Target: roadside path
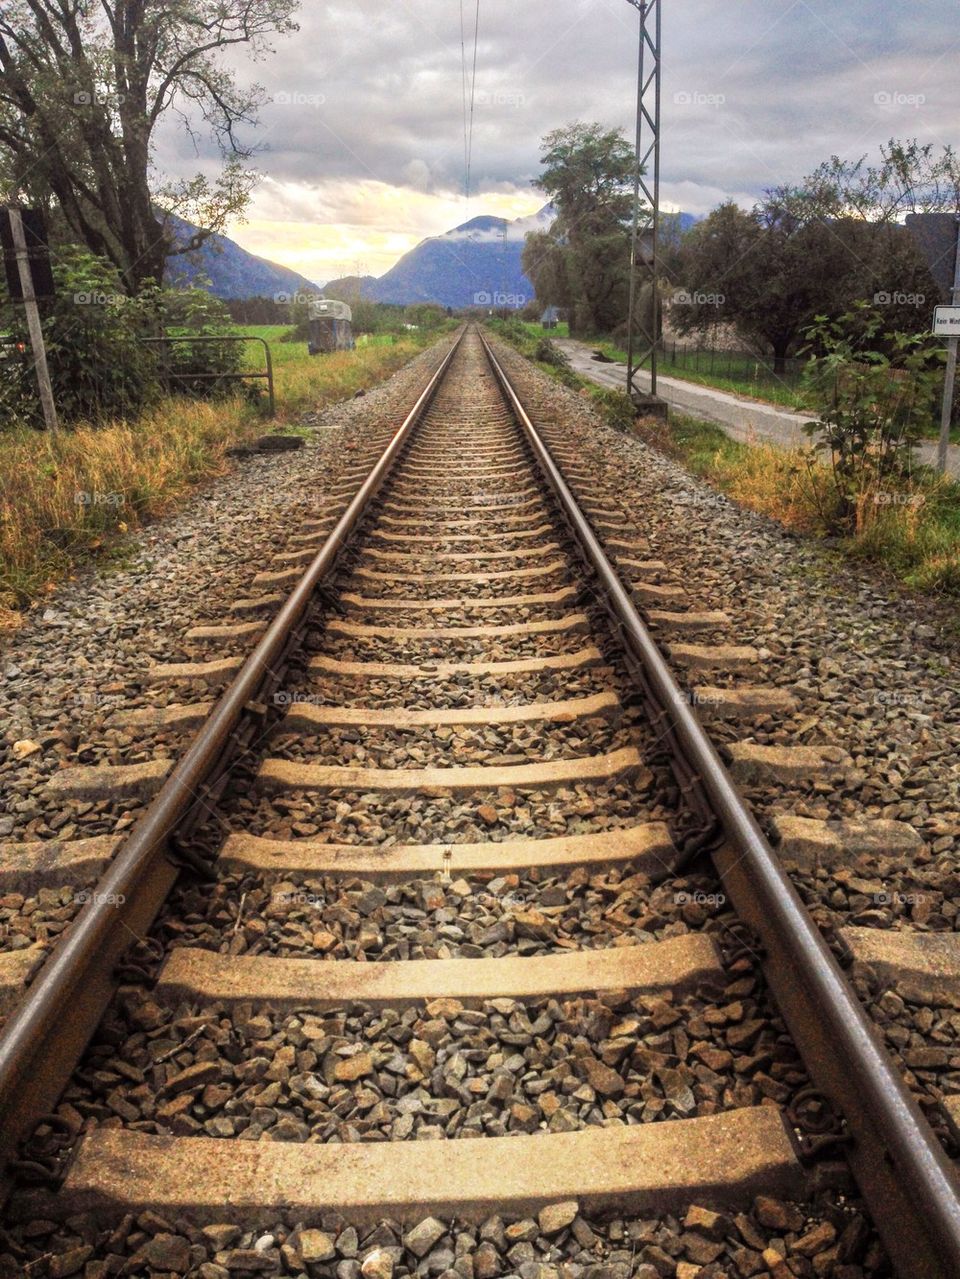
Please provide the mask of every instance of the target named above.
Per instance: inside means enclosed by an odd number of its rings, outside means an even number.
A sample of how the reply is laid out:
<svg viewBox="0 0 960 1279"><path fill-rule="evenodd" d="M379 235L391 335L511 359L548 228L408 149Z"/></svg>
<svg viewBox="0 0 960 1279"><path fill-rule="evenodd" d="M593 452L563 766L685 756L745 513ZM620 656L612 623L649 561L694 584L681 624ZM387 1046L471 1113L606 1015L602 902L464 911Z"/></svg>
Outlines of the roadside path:
<svg viewBox="0 0 960 1279"><path fill-rule="evenodd" d="M658 392L675 410L718 423L732 439L749 444L760 440L785 448L809 446L810 440L802 428L811 417L680 379L661 375L658 379ZM626 387L626 366L618 363L603 363L593 359L593 348L588 344L572 339L553 339L568 356L571 366L576 372L600 385L622 390ZM948 456L948 472L960 479L960 446L951 444ZM936 444L925 441L918 450L920 461L933 466L936 460ZM649 390L649 374L641 373L636 381Z"/></svg>

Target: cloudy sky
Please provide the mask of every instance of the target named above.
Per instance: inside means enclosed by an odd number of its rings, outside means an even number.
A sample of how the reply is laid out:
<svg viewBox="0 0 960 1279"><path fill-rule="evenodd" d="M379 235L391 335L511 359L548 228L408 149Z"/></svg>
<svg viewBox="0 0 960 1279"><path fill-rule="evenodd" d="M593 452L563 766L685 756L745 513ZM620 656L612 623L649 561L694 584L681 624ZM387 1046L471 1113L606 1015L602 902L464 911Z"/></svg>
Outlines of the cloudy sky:
<svg viewBox="0 0 960 1279"><path fill-rule="evenodd" d="M318 282L359 269L379 276L416 242L483 212L516 217L534 212L544 199L530 184L538 172L539 140L548 130L579 118L622 127L632 138L638 13L627 0L480 0L470 200L465 197L460 0L303 0L299 34L276 41L274 55L255 65L236 60L239 75L261 82L273 100L264 107L256 137L264 148L257 161L263 175L245 222L231 232L246 249L286 264ZM747 204L766 187L801 177L833 153L856 158L893 136L960 143L960 4L951 0L664 0L663 189L665 207L701 214L728 197ZM183 134L166 134L159 161L174 173L198 168L197 156ZM476 0L462 0L467 62L472 63Z"/></svg>

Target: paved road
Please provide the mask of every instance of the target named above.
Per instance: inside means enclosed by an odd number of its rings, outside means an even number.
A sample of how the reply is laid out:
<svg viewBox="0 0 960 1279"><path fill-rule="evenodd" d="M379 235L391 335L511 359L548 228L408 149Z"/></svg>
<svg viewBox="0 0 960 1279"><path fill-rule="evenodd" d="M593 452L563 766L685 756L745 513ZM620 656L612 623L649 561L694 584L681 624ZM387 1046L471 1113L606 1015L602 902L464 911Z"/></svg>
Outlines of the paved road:
<svg viewBox="0 0 960 1279"><path fill-rule="evenodd" d="M658 379L658 392L674 408L684 413L719 423L730 437L747 444L762 440L785 448L810 445L810 439L802 429L811 417L680 379L661 375ZM561 338L554 340L567 354L574 370L600 385L621 389L626 386L626 366L621 364L599 362L593 359L593 348L579 341ZM951 445L948 457L948 471L960 479L960 446ZM918 450L921 461L933 465L936 459L936 445L925 442ZM641 373L636 381L649 390L649 375Z"/></svg>

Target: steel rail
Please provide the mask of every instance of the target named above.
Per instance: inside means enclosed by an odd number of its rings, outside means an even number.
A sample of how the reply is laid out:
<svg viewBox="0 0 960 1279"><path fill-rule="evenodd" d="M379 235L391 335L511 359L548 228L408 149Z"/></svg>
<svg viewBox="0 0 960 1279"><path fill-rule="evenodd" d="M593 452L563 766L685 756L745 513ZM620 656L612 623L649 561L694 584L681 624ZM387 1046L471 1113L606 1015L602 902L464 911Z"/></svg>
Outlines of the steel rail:
<svg viewBox="0 0 960 1279"><path fill-rule="evenodd" d="M956 1172L904 1082L865 1011L672 674L642 618L486 339L481 335L491 367L523 429L540 466L619 623L621 638L641 663L658 698L669 709L685 756L699 775L725 831L727 842L713 857L739 916L754 930L765 953L764 973L812 1078L843 1116L850 1141L845 1153L886 1248L904 1279L960 1279L960 1185Z"/></svg>
<svg viewBox="0 0 960 1279"><path fill-rule="evenodd" d="M54 1106L117 986L114 969L130 944L142 939L179 872L163 854L170 836L194 800L226 746L240 716L283 651L286 640L306 612L316 588L333 569L343 547L368 508L434 396L463 338L463 329L367 477L240 671L224 692L151 803L132 828L65 938L56 946L0 1035L0 1189L6 1192L19 1145Z"/></svg>

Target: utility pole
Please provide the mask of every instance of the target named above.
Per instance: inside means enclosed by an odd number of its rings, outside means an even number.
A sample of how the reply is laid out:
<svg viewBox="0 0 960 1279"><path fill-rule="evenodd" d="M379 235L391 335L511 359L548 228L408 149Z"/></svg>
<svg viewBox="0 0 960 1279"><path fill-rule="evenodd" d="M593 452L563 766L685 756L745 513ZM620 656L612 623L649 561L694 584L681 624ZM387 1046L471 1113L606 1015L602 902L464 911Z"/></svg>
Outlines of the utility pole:
<svg viewBox="0 0 960 1279"><path fill-rule="evenodd" d="M960 338L951 335L947 340L947 360L937 463L938 470L945 475L947 467L958 359L958 346ZM954 307L960 305L960 214L957 218L957 235L953 284L951 300Z"/></svg>
<svg viewBox="0 0 960 1279"><path fill-rule="evenodd" d="M11 207L7 211L18 269L24 306L46 429L55 432L59 426L47 361L39 310L35 293L31 262L20 208Z"/></svg>
<svg viewBox="0 0 960 1279"><path fill-rule="evenodd" d="M659 306L658 284L659 260L661 97L661 53L662 47L661 0L627 0L640 14L638 62L633 216L631 240L628 331L627 394L634 398L636 373L649 357L651 373L650 399L657 401ZM641 253L641 194L647 204L642 229L650 233L650 254L646 274L651 284L650 313L641 317L638 344L634 340L634 319L639 290L637 278ZM652 160L652 180L648 180L647 173Z"/></svg>

